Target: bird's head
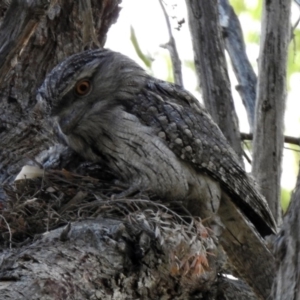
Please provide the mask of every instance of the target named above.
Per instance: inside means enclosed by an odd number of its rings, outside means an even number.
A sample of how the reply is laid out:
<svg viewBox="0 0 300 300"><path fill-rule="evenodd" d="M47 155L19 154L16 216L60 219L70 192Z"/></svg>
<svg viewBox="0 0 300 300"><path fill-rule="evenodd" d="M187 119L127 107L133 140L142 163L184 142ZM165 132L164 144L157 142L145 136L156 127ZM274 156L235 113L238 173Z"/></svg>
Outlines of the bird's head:
<svg viewBox="0 0 300 300"><path fill-rule="evenodd" d="M76 54L63 61L52 70L46 77L45 81L39 89L37 95L37 99L40 103L46 112L58 126L60 130L65 136L72 132L74 128L80 124L81 119L89 112L93 111L101 117L101 113L104 112L112 106L121 105L124 100L130 100L134 94L138 93L144 86L148 76L144 70L133 61L124 55L109 50L101 49L96 50L91 50Z"/></svg>

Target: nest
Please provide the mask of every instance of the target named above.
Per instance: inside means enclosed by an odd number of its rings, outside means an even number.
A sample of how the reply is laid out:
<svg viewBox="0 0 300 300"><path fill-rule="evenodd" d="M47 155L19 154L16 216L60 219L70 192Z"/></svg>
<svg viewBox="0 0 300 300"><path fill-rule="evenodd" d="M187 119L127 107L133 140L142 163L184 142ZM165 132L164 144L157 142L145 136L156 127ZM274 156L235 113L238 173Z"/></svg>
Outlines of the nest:
<svg viewBox="0 0 300 300"><path fill-rule="evenodd" d="M178 203L166 204L153 196L138 194L130 198L118 198L114 196L124 192L124 187L115 183L112 177L106 176L109 180L96 178L66 171L51 170L45 171L43 177L20 180L10 185L5 185L4 189L8 199L4 206L0 208L0 242L7 246L16 247L38 235L75 221L93 219L100 217L117 218L124 221L130 228L144 232L158 243L170 255L171 269L172 274L192 272L197 275L202 274L208 267L207 253L215 248L212 233L202 224L201 220L190 216L182 216L187 213Z"/></svg>

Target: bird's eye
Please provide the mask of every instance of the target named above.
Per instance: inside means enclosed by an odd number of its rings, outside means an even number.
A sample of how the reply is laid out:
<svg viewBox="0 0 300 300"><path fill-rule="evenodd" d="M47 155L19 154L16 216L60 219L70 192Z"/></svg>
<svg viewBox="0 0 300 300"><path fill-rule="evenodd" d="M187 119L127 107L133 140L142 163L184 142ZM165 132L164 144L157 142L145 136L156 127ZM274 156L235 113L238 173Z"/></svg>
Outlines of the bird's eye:
<svg viewBox="0 0 300 300"><path fill-rule="evenodd" d="M89 93L89 92L91 88L91 84L89 80L85 79L78 81L76 84L74 89L77 95L82 96L83 96Z"/></svg>

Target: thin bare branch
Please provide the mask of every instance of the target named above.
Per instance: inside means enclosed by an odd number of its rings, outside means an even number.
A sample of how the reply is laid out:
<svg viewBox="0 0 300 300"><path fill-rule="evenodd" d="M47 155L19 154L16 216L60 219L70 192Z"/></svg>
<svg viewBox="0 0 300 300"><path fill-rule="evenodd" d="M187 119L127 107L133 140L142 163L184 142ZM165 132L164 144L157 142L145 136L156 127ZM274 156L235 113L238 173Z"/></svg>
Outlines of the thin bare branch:
<svg viewBox="0 0 300 300"><path fill-rule="evenodd" d="M292 144L295 145L300 146L300 138L289 136L284 136L284 143ZM244 140L253 140L253 134L251 133L241 133L241 139Z"/></svg>
<svg viewBox="0 0 300 300"><path fill-rule="evenodd" d="M163 3L162 0L159 0L166 22L167 27L169 35L169 42L164 45L161 46L169 51L172 63L173 68L174 82L179 85L183 86L182 72L181 69L181 61L178 54L175 40L173 35L169 18Z"/></svg>

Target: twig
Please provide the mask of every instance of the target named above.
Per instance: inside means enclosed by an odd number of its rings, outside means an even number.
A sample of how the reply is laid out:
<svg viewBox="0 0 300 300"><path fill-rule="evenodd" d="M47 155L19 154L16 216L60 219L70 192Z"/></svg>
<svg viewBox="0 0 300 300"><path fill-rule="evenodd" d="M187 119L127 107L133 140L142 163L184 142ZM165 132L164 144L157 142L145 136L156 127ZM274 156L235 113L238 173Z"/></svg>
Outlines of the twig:
<svg viewBox="0 0 300 300"><path fill-rule="evenodd" d="M284 149L294 151L300 153L300 150L295 149L288 147L284 147Z"/></svg>
<svg viewBox="0 0 300 300"><path fill-rule="evenodd" d="M110 201L105 201L105 204L115 203L119 202L124 203L128 203L132 202L135 203L140 202L138 203L143 203L165 209L168 212L173 215L177 218L184 224L188 226L190 224L186 221L185 221L183 217L179 215L171 209L164 205L150 200L138 199L129 199L123 198L125 199L118 199Z"/></svg>
<svg viewBox="0 0 300 300"><path fill-rule="evenodd" d="M291 40L293 40L294 36L294 32L296 29L300 21L300 15L297 20L293 26L292 25L291 34ZM300 12L300 2L297 0L293 1L296 3L299 9Z"/></svg>
<svg viewBox="0 0 300 300"><path fill-rule="evenodd" d="M11 251L12 249L12 234L10 226L4 216L0 214L1 219L2 218L6 225L9 232L9 247Z"/></svg>
<svg viewBox="0 0 300 300"><path fill-rule="evenodd" d="M179 85L183 86L183 82L181 68L181 62L178 54L176 45L175 40L172 33L170 21L165 8L162 2L162 0L159 0L161 7L165 17L166 22L169 35L169 42L164 45L161 45L161 47L165 48L169 51L172 63L173 68L174 82Z"/></svg>
<svg viewBox="0 0 300 300"><path fill-rule="evenodd" d="M293 144L299 146L300 146L300 138L298 138L290 136L284 136L284 142L286 143ZM241 133L240 136L241 134L241 139L244 140L253 140L253 134L251 133Z"/></svg>

